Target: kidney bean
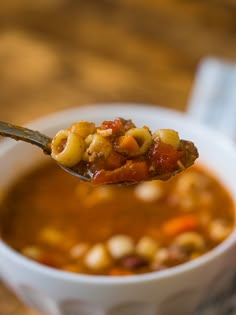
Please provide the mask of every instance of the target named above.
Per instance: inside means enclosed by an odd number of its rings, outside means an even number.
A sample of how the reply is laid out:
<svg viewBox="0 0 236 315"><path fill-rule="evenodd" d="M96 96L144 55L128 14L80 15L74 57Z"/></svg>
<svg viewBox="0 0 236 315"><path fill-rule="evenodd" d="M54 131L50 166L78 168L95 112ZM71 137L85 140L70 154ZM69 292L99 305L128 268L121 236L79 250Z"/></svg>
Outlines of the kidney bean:
<svg viewBox="0 0 236 315"><path fill-rule="evenodd" d="M148 262L145 258L135 255L124 256L120 261L121 265L126 268L132 270L148 266Z"/></svg>

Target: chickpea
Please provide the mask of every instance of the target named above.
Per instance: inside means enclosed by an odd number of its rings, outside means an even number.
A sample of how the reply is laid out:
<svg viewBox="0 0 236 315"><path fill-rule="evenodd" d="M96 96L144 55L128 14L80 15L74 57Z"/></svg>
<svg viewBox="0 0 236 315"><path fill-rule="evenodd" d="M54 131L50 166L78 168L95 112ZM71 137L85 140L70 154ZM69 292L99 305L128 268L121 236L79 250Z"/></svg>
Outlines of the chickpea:
<svg viewBox="0 0 236 315"><path fill-rule="evenodd" d="M147 236L143 236L139 241L136 246L136 253L139 255L148 259L152 259L154 256L158 248L158 246L157 242L153 239Z"/></svg>

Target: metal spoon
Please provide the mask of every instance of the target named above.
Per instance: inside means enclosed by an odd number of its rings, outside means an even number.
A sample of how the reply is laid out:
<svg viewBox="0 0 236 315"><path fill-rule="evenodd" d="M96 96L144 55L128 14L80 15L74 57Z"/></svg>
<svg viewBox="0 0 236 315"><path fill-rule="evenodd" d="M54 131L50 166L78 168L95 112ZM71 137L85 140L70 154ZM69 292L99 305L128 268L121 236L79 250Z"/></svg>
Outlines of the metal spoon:
<svg viewBox="0 0 236 315"><path fill-rule="evenodd" d="M51 145L52 139L49 137L37 131L26 128L21 126L17 126L12 124L0 121L0 135L7 137L13 138L15 140L21 140L37 146L43 150L45 154L51 155ZM146 179L148 180L167 180L174 175L180 172L184 169L192 165L198 156L197 150L192 142L183 140L180 140L180 144L182 148L185 152L185 160L180 164L178 169L173 171L173 172L157 175L151 178ZM91 182L92 178L91 177L83 175L74 170L59 163L58 164L61 168L67 172L83 181ZM120 185L130 185L138 182L123 181L125 182L118 182L113 184Z"/></svg>
<svg viewBox="0 0 236 315"><path fill-rule="evenodd" d="M13 124L0 121L0 135L5 137L9 137L17 141L20 140L24 141L37 146L43 150L45 154L50 155L51 155L51 145L52 139L49 137L37 131L26 128L21 126L13 125ZM84 181L90 181L92 180L88 177L84 176L63 165L59 163L58 164L62 169Z"/></svg>

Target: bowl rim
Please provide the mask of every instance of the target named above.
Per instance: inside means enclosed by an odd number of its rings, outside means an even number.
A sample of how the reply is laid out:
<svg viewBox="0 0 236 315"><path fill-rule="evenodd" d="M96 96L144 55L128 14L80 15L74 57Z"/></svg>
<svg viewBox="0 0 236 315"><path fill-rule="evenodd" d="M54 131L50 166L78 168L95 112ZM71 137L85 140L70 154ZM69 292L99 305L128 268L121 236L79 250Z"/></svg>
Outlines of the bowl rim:
<svg viewBox="0 0 236 315"><path fill-rule="evenodd" d="M112 285L133 284L149 282L175 277L190 272L194 269L199 269L210 263L221 256L235 244L236 238L236 229L221 243L212 250L194 260L164 270L137 275L127 276L118 276L114 277L98 275L78 274L42 265L24 256L9 246L0 238L0 255L5 255L8 259L29 269L34 272L37 272L53 278L76 283L83 283L97 285ZM111 113L117 110L122 109L135 114L135 110L158 114L168 117L173 117L194 127L199 127L203 135L207 133L209 137L217 137L223 140L223 143L227 150L228 150L236 155L236 147L232 140L226 137L217 131L195 120L186 113L163 107L156 105L151 105L136 103L98 103L96 104L82 105L78 107L73 107L48 114L40 118L33 120L25 126L31 128L41 128L46 125L53 124L67 115L72 117L79 113L85 113L96 108L101 112L105 109L107 113ZM0 157L16 146L17 143L5 138L1 143Z"/></svg>

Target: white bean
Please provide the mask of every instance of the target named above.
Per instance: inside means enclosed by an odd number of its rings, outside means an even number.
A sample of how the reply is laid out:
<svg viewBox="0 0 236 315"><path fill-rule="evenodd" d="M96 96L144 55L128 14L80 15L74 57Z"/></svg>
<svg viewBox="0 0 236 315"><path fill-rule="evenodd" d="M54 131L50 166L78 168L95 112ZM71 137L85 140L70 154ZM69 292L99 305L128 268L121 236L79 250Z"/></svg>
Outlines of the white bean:
<svg viewBox="0 0 236 315"><path fill-rule="evenodd" d="M85 263L87 267L95 271L98 271L106 268L109 267L112 261L106 248L104 244L99 243L95 245L87 252L87 253L85 257Z"/></svg>
<svg viewBox="0 0 236 315"><path fill-rule="evenodd" d="M77 259L83 256L88 250L89 249L89 245L86 243L79 243L77 244L71 248L70 252L70 256L74 259Z"/></svg>
<svg viewBox="0 0 236 315"><path fill-rule="evenodd" d="M108 248L112 257L113 257L116 259L120 258L133 253L135 249L135 245L133 240L131 237L124 235L117 235L110 238L107 243Z"/></svg>
<svg viewBox="0 0 236 315"><path fill-rule="evenodd" d="M161 183L158 181L148 181L150 182L145 182L138 184L135 188L134 192L136 196L136 197L145 202L153 202L158 200L162 197L164 192Z"/></svg>

